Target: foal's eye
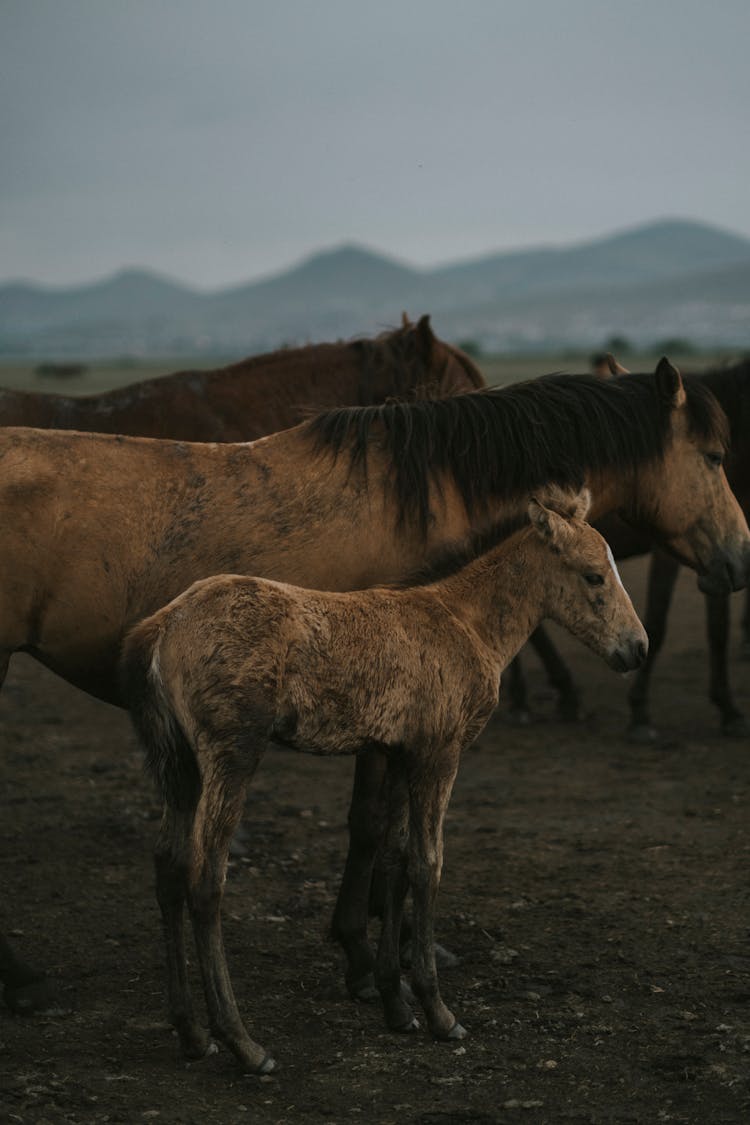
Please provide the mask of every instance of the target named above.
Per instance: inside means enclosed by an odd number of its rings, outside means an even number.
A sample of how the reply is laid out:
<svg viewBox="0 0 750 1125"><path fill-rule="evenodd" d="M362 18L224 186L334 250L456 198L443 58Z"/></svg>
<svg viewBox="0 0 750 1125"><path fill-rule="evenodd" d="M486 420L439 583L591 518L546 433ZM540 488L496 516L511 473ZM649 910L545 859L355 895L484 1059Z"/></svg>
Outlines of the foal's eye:
<svg viewBox="0 0 750 1125"><path fill-rule="evenodd" d="M585 582L591 586L599 586L603 584L604 580L603 576L597 573L588 573L584 575Z"/></svg>
<svg viewBox="0 0 750 1125"><path fill-rule="evenodd" d="M722 466L724 458L723 459L723 454L716 452L706 452L704 455L708 463L711 467L718 468Z"/></svg>

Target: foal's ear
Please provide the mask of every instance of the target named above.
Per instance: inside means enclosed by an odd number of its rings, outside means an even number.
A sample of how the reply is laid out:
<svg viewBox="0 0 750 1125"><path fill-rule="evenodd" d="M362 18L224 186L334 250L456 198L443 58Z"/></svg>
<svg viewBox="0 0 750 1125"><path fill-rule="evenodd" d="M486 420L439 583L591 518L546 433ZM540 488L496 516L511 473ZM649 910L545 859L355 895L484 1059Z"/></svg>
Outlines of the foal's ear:
<svg viewBox="0 0 750 1125"><path fill-rule="evenodd" d="M531 525L542 540L552 546L561 548L569 533L569 529L566 520L556 512L540 503L537 499L532 497L529 502L528 509L528 514Z"/></svg>
<svg viewBox="0 0 750 1125"><path fill-rule="evenodd" d="M611 353L607 353L606 360L609 373L614 376L629 374L629 370L622 366Z"/></svg>
<svg viewBox="0 0 750 1125"><path fill-rule="evenodd" d="M591 506L591 494L589 488L582 488L574 499L574 503L571 512L571 518L578 519L584 521L587 516Z"/></svg>
<svg viewBox="0 0 750 1125"><path fill-rule="evenodd" d="M686 403L686 396L681 376L679 370L664 355L658 362L655 372L658 390L663 397L671 401L673 409L681 408Z"/></svg>

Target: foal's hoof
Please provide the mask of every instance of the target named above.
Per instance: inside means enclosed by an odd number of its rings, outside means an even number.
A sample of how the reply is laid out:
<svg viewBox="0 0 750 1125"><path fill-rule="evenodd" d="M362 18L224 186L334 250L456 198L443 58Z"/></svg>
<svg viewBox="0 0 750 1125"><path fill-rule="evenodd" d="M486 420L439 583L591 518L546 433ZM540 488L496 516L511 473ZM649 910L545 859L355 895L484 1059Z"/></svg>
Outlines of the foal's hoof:
<svg viewBox="0 0 750 1125"><path fill-rule="evenodd" d="M420 1030L420 1025L419 1021L416 1017L412 1016L403 1023L396 1026L391 1026L390 1030L400 1034L412 1034Z"/></svg>
<svg viewBox="0 0 750 1125"><path fill-rule="evenodd" d="M7 983L3 993L4 1002L11 1011L19 1015L28 1015L48 1010L56 1006L56 997L54 989L49 980L43 976L39 976L21 983Z"/></svg>
<svg viewBox="0 0 750 1125"><path fill-rule="evenodd" d="M746 738L750 736L750 725L744 715L738 714L722 721L721 730L723 736L730 738Z"/></svg>
<svg viewBox="0 0 750 1125"><path fill-rule="evenodd" d="M468 1032L460 1023L456 1021L448 1032L437 1034L436 1033L435 1038L445 1041L450 1041L463 1040L468 1036Z"/></svg>
<svg viewBox="0 0 750 1125"><path fill-rule="evenodd" d="M217 1053L219 1048L208 1032L202 1029L192 1029L188 1032L183 1032L180 1036L180 1044L183 1057L189 1061L198 1061Z"/></svg>

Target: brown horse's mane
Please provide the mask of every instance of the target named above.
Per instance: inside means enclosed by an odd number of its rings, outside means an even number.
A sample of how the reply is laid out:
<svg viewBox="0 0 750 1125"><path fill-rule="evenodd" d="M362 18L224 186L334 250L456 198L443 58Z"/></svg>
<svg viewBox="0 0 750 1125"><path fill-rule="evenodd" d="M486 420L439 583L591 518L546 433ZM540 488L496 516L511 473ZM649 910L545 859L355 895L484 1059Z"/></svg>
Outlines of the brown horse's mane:
<svg viewBox="0 0 750 1125"><path fill-rule="evenodd" d="M672 398L660 391L658 380L649 373L606 382L591 375L549 375L507 387L470 392L443 399L329 410L306 423L316 451L329 450L335 458L347 452L352 469L361 468L366 480L370 447L376 444L392 467L392 483L402 523L412 515L426 534L429 520L429 489L443 474L451 477L462 496L468 514L478 513L497 495L518 497L551 482L565 489L581 489L586 473L606 469L627 473L663 457L669 440ZM692 434L726 447L728 436L726 416L707 386L699 379L686 377L687 417Z"/></svg>

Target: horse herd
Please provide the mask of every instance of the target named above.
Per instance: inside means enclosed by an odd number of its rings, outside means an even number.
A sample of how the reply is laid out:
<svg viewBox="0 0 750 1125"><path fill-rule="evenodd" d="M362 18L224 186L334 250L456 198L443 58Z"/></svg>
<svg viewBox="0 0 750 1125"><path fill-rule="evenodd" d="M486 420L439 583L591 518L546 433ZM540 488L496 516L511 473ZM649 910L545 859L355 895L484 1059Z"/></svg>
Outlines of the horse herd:
<svg viewBox="0 0 750 1125"><path fill-rule="evenodd" d="M188 985L183 924L187 907L200 965L211 1036L226 1043L246 1072L268 1073L276 1064L247 1033L234 998L221 937L220 914L229 842L242 812L247 785L266 747L276 743L319 754L356 754L349 846L332 928L346 955L346 986L355 998L379 992L389 1028L408 1032L418 1025L400 974L400 942L406 889L413 895L412 983L434 1037L453 1040L466 1034L440 996L435 957L435 907L442 863L442 824L462 750L478 735L496 704L501 674L518 652L547 616L558 621L619 671L644 666L648 641L617 573L611 548L587 522L615 516L645 544L694 569L714 608L746 583L750 551L741 463L745 372L685 379L665 358L653 374L557 375L491 390L470 358L434 337L427 317L376 339L282 351L212 372L185 372L86 399L0 391L0 677L14 652L25 651L86 692L128 708L165 807L155 853L157 893L164 928L170 1013L185 1056L198 1058L215 1048L194 1014ZM6 1003L19 1012L43 1006L50 999L43 974L27 966L0 937L0 972ZM368 939L368 916L378 873L383 924L376 952ZM731 484L722 468L731 435Z"/></svg>

